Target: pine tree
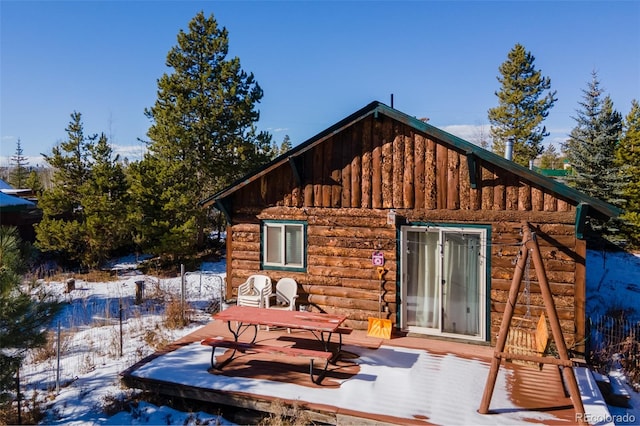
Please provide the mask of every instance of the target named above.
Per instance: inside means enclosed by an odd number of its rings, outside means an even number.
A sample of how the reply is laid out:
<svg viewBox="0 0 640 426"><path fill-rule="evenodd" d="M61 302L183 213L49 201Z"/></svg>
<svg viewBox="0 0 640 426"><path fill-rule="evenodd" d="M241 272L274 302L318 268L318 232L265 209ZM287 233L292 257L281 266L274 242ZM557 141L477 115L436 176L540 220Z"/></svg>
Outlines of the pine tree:
<svg viewBox="0 0 640 426"><path fill-rule="evenodd" d="M557 169L561 168L560 161L560 156L556 149L554 145L549 145L543 152L540 158L540 168L545 169Z"/></svg>
<svg viewBox="0 0 640 426"><path fill-rule="evenodd" d="M622 182L615 166L615 151L621 136L622 128L622 117L620 113L614 110L612 101L609 96L605 96L598 79L597 73L593 72L587 89L583 91L583 99L575 117L576 125L572 130L569 138L562 147L571 166L572 172L568 178L568 184L593 197L612 203L620 205L621 186Z"/></svg>
<svg viewBox="0 0 640 426"><path fill-rule="evenodd" d="M625 222L625 231L629 237L631 243L634 248L640 247L640 179L637 177L640 176L640 105L635 98L632 102L632 107L625 119L624 126L624 132L616 151L616 165L620 171L621 176L623 180L622 194L626 201L625 208L622 218Z"/></svg>
<svg viewBox="0 0 640 426"><path fill-rule="evenodd" d="M281 144L279 149L279 153L280 155L285 153L292 149L292 143L290 139L289 135L285 135L285 136Z"/></svg>
<svg viewBox="0 0 640 426"><path fill-rule="evenodd" d="M189 32L180 31L177 38L178 43L167 55L167 66L173 69L173 73L163 75L158 82L158 99L153 107L144 112L153 123L148 132L148 152L133 174L139 182L133 185L138 205L138 213L149 221L137 233L141 239L154 246L161 252L179 255L188 251L197 242L203 242L202 230L206 220L206 213L198 206L198 202L269 160L272 156L271 137L267 132L258 132L254 124L260 119L256 106L264 95L253 75L242 70L239 57L228 59L228 30L219 27L212 14L208 19L201 11L189 22ZM155 230L148 229L152 220L156 224ZM154 215L148 218L144 210ZM151 174L143 177L140 173Z"/></svg>
<svg viewBox="0 0 640 426"><path fill-rule="evenodd" d="M88 267L96 267L116 250L131 245L131 229L128 210L129 194L126 176L104 134L85 137L81 114L74 111L67 129L68 140L54 147L50 156L44 156L47 161L54 169L52 188L42 192L38 201L43 213L42 221L36 225L36 246L44 251L56 252L66 260Z"/></svg>
<svg viewBox="0 0 640 426"><path fill-rule="evenodd" d="M119 163L119 156L114 156L113 151L105 135L101 134L96 144L88 147L91 154L91 162L90 177L81 188L81 201L84 215L87 249L82 256L82 264L93 267L99 265L118 249L129 244L131 239L130 230L127 219L127 210L129 197L128 188L124 171Z"/></svg>
<svg viewBox="0 0 640 426"><path fill-rule="evenodd" d="M488 111L488 118L491 124L491 133L493 140L493 151L504 156L506 140L513 140L513 161L524 166L528 166L530 160L534 160L542 152L541 141L549 134L541 123L545 119L556 100L556 91L550 92L551 83L549 77L543 77L541 71L535 69L535 57L521 45L517 43L514 48L509 52L507 60L499 66L501 77L497 78L501 85L500 90L495 93L499 101L499 106L492 108Z"/></svg>
<svg viewBox="0 0 640 426"><path fill-rule="evenodd" d="M27 179L29 172L27 168L28 164L27 158L23 154L23 150L21 145L21 141L19 138L17 141L16 153L11 157L11 165L12 169L9 175L9 183L15 188L22 189L26 187Z"/></svg>
<svg viewBox="0 0 640 426"><path fill-rule="evenodd" d="M71 262L77 262L82 259L82 255L87 249L85 237L86 233L81 189L90 176L90 169L88 161L89 152L88 147L95 139L97 135L85 137L80 113L74 111L71 115L71 120L67 128L68 140L60 143L53 148L50 156L45 155L45 159L54 169L52 180L52 188L43 192L38 201L38 205L42 209L43 215L42 221L35 225L36 235L36 246L43 251L58 252Z"/></svg>
<svg viewBox="0 0 640 426"><path fill-rule="evenodd" d="M26 188L30 188L37 197L43 192L43 186L39 175L36 170L31 170L28 175L26 181Z"/></svg>
<svg viewBox="0 0 640 426"><path fill-rule="evenodd" d="M14 378L27 349L43 345L47 339L43 327L55 314L59 309L59 304L47 300L47 295L41 292L39 296L35 298L21 288L21 274L24 263L21 251L21 242L16 228L1 226L0 231L0 406L7 402L9 393L14 387ZM39 294L32 289L31 293Z"/></svg>

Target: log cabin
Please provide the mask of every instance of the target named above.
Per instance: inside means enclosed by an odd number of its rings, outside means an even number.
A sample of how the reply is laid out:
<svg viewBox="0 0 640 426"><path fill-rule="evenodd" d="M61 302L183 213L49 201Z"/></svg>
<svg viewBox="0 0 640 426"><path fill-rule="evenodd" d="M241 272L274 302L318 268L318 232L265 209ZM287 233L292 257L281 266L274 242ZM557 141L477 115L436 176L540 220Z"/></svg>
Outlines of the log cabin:
<svg viewBox="0 0 640 426"><path fill-rule="evenodd" d="M589 196L377 101L373 102L200 203L204 207L215 207L227 217L227 295L236 294L237 288L250 274L263 273L273 278L292 277L299 283L300 302L310 309L348 315L347 326L366 330L368 318L389 319L395 332L464 340L493 345L500 325L522 239L522 223L527 223L536 236L568 348L580 343L585 337L586 222L590 217L609 218L621 214L614 206ZM544 308L534 270L523 273L529 290L526 300L519 296L515 314L537 316Z"/></svg>

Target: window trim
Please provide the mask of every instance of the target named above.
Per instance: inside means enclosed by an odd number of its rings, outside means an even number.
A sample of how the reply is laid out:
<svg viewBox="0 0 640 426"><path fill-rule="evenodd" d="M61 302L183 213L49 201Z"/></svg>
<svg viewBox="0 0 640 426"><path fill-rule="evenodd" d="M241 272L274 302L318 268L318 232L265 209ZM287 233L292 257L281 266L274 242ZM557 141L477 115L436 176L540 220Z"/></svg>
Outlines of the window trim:
<svg viewBox="0 0 640 426"><path fill-rule="evenodd" d="M261 220L260 241L260 266L262 270L280 270L298 272L306 272L307 268L307 227L308 225L306 221L277 219ZM299 225L302 230L302 239L301 243L302 263L301 265L289 266L282 264L266 263L266 229L269 225L274 226L279 225L283 231L282 235L283 235L281 242L286 243L285 238L286 234L284 231L285 226L290 225Z"/></svg>

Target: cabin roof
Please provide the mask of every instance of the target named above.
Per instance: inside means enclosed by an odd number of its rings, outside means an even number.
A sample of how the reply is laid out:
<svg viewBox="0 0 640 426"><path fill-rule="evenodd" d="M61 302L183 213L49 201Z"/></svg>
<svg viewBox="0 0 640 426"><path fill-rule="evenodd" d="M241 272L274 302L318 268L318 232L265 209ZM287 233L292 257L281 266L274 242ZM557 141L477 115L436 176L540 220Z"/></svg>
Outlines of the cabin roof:
<svg viewBox="0 0 640 426"><path fill-rule="evenodd" d="M473 156L497 167L504 169L549 191L557 194L580 205L587 206L592 210L605 217L616 217L622 212L617 207L579 191L564 184L527 168L474 144L388 106L378 101L374 101L328 128L276 158L259 169L239 179L224 189L201 201L199 205L207 207L225 198L246 185L267 174L284 163L290 161L346 128L371 115L377 116L382 115L386 116L411 127L418 131L461 150L468 156Z"/></svg>

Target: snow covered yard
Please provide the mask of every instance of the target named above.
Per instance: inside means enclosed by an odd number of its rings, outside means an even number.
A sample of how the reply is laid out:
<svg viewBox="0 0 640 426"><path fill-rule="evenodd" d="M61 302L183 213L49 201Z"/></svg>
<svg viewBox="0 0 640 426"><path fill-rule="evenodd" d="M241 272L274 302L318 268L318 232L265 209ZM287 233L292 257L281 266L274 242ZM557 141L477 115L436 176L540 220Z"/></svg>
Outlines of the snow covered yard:
<svg viewBox="0 0 640 426"><path fill-rule="evenodd" d="M113 281L96 283L76 281L74 290L67 295L65 282L51 282L46 285L65 302L65 307L51 327L52 339L47 348L31 352L21 371L21 382L25 402L33 399L47 403L43 424L229 424L229 421L215 414L181 411L144 402L137 404L120 402L137 391L121 388L119 374L166 343L176 340L200 328L210 320L209 306L221 300L220 285L225 269L224 262L201 265L200 272L188 272L185 277L185 299L191 308L189 316L193 322L184 328L174 329L167 326L166 300L180 298L182 286L181 278L161 279L132 274ZM640 260L634 255L590 252L588 254L587 278L588 294L594 296L587 302L588 315L605 314L608 307L636 309L640 306ZM640 394L631 391L631 408L609 407L609 411L620 424L630 424L623 419L635 419L631 424L640 422ZM486 369L479 365L475 375L466 374L463 381L485 383ZM146 281L144 303L135 306L136 281ZM206 364L207 353L199 347L185 347L186 352L192 350L198 353L195 357ZM441 412L429 412L432 421L446 419ZM61 343L59 370L57 355L58 329ZM491 418L473 417L474 422L481 420L495 421ZM131 269L124 264L122 271ZM448 405L449 410L455 410L455 406ZM505 395L493 397L495 401ZM598 424L609 423L603 419Z"/></svg>
<svg viewBox="0 0 640 426"><path fill-rule="evenodd" d="M43 424L128 424L225 423L219 416L202 413L184 413L165 407L157 407L144 403L136 407L126 406L127 410L110 416L106 413L132 392L121 387L119 373L160 348L165 344L174 341L207 323L210 318L210 309L220 303L224 272L224 263L202 264L202 271L186 273L185 278L185 300L190 310L187 314L192 322L186 328L173 328L167 326L171 313L166 311L167 304L177 306L181 303L182 277L163 279L136 274L130 265L121 265L121 270L130 272L114 281L100 282L75 281L75 289L67 293L66 282L52 282L45 284L48 290L64 301L64 307L52 325L49 344L44 348L31 351L21 371L21 383L25 401L35 399L48 401ZM145 281L143 304L135 305L136 281ZM58 340L60 344L60 357L58 362Z"/></svg>

